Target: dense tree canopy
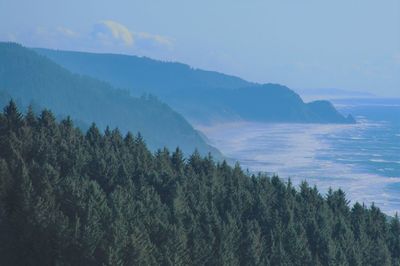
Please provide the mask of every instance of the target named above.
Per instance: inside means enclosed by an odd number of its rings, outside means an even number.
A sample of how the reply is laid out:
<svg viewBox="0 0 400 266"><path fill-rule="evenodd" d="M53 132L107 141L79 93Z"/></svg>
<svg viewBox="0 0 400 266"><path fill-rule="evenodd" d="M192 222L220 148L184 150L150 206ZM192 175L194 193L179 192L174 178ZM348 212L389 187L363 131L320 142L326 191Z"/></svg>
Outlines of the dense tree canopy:
<svg viewBox="0 0 400 266"><path fill-rule="evenodd" d="M166 148L153 154L148 150L142 137L129 134L122 136L118 129L107 129L102 134L94 124L84 135L68 118L58 123L50 111L44 110L38 117L31 109L23 116L12 101L0 116L0 265L380 265L400 265L400 224L397 216L389 222L376 206L366 207L357 203L351 207L342 190L330 191L324 196L304 183L297 189L277 177L249 176L237 165L233 167L224 162L216 164L211 156L201 157L196 151L186 160L179 149L171 153Z"/></svg>
<svg viewBox="0 0 400 266"><path fill-rule="evenodd" d="M57 117L65 117L69 115L83 127L87 129L93 121L102 131L108 126L117 127L123 132L141 132L145 138L149 148L153 151L165 146L174 149L178 144L185 154L190 155L196 147L203 156L210 152L215 156L222 157L219 151L207 144L201 135L188 123L184 117L154 96L150 95L143 95L139 97L132 97L128 91L116 88L105 82L83 75L73 74L64 68L45 57L39 55L32 50L13 43L6 43L0 42L0 108L4 107L3 103L11 98L15 99L19 105L24 108L31 104L39 111L38 107L42 106L51 109Z"/></svg>

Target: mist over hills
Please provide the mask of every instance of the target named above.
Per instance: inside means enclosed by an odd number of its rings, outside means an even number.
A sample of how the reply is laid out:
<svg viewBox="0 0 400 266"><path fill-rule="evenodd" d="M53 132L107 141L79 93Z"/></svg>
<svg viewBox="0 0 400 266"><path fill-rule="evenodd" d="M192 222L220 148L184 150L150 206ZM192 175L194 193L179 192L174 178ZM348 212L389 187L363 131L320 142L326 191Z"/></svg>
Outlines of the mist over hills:
<svg viewBox="0 0 400 266"><path fill-rule="evenodd" d="M172 149L178 146L187 154L196 148L203 154L210 152L217 157L223 157L216 149L207 144L205 139L184 118L194 123L206 123L243 120L273 122L320 123L351 123L355 121L350 117L344 118L329 102L323 101L304 103L300 96L285 86L274 84L259 84L248 82L242 79L220 73L193 69L186 65L178 63L169 63L132 56L58 51L42 49L29 49L13 43L0 43L0 102L3 106L12 97L23 107L33 104L37 109L46 108L52 109L58 117L72 116L81 127L87 128L93 120L103 131L107 126L117 127L122 131L141 132L152 150L165 146ZM159 97L166 105L151 94ZM151 95L143 96L143 92Z"/></svg>
<svg viewBox="0 0 400 266"><path fill-rule="evenodd" d="M107 126L116 127L123 132L140 132L152 150L166 146L172 150L179 146L187 155L197 148L202 155L211 152L215 157L222 156L216 149L206 144L204 140L196 130L179 114L153 96L141 97L133 97L126 91L117 89L108 83L84 75L74 74L45 57L38 54L32 50L13 43L0 43L0 103L5 104L10 98L14 98L21 105L26 107L31 104L50 109L59 117L72 116L83 124L89 125L94 121L100 129L104 130Z"/></svg>
<svg viewBox="0 0 400 266"><path fill-rule="evenodd" d="M356 98L361 98L365 99L370 98L375 98L380 97L374 94L366 92L340 89L334 88L311 88L307 89L301 88L296 88L296 92L297 92L302 95L302 98L308 101L313 101L317 100L324 99L331 101L333 101L337 99Z"/></svg>
<svg viewBox="0 0 400 266"><path fill-rule="evenodd" d="M329 102L321 101L305 103L298 94L284 86L276 84L259 84L246 81L237 77L227 75L216 72L194 69L187 65L179 63L163 62L147 58L125 55L88 53L84 52L60 51L38 48L34 50L46 56L75 73L88 75L109 82L115 86L127 89L134 95L140 95L144 93L151 93L163 100L193 123L206 123L243 120L266 122L326 123L355 123L354 119L350 117L345 117L336 110Z"/></svg>
<svg viewBox="0 0 400 266"><path fill-rule="evenodd" d="M176 62L165 62L143 57L123 55L121 54L102 54L83 52L54 50L39 48L33 49L40 54L44 55L74 72L99 77L110 82L118 87L130 88L135 93L140 94L149 92L161 95L166 95L178 90L217 88L233 89L250 86L256 84L244 80L240 78L216 72L192 68L188 65Z"/></svg>
<svg viewBox="0 0 400 266"><path fill-rule="evenodd" d="M190 92L181 97L172 97L166 100L170 105L183 114L191 121L203 123L207 122L233 120L239 120L269 122L314 123L353 123L354 121L351 116L346 118L338 112L330 102L326 101L316 101L309 103L304 103L298 94L284 86L276 84L265 84L255 86L236 89L209 89Z"/></svg>

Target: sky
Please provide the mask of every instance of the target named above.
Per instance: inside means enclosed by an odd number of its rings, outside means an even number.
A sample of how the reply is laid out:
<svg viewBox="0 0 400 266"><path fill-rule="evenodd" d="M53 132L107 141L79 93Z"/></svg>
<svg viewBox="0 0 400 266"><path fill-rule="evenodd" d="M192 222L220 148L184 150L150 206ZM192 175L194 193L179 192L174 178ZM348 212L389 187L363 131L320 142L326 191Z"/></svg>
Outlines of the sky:
<svg viewBox="0 0 400 266"><path fill-rule="evenodd" d="M118 53L145 56L166 61L176 61L189 64L193 67L217 71L238 76L251 81L263 83L280 83L294 89L308 89L333 88L371 93L381 96L400 97L400 0L338 0L334 1L314 0L213 0L194 1L190 0L112 0L0 0L0 41L14 41L29 47L38 47L108 53Z"/></svg>

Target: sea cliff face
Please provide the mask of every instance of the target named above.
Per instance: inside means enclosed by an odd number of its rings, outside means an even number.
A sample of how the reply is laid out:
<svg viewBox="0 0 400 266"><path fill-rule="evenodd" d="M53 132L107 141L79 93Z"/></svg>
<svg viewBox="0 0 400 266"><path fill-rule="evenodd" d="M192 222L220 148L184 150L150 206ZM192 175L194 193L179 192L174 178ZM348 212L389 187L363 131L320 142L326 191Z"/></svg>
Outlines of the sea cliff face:
<svg viewBox="0 0 400 266"><path fill-rule="evenodd" d="M164 62L135 56L48 50L44 49L34 49L38 53L48 57L73 72L86 75L109 82L115 86L127 89L134 95L140 95L144 93L149 93L158 97L180 113L192 123L200 123L223 122L239 120L270 122L323 123L355 123L354 119L345 117L341 114L328 102L320 101L306 104L297 93L285 86L277 84L260 84L249 82L237 77L216 72L194 69L187 65L179 63Z"/></svg>

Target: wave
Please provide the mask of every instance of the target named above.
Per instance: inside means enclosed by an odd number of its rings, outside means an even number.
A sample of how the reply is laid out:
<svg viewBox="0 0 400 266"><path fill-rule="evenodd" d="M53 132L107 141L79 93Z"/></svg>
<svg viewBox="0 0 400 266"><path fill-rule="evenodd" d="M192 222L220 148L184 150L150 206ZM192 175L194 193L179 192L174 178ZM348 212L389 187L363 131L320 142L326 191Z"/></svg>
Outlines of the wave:
<svg viewBox="0 0 400 266"><path fill-rule="evenodd" d="M387 125L377 122L364 121L355 125L278 124L248 123L223 124L205 127L200 129L227 157L235 159L252 172L274 173L285 179L290 178L295 185L306 179L311 185L317 185L321 191L326 191L330 188L342 188L353 202L357 201L369 204L374 202L384 211L389 214L400 211L400 204L390 199L400 198L400 189L386 191L391 184L400 183L400 176L392 177L400 172L400 162L393 157L385 147L400 148L400 142L375 144L372 139L387 134ZM378 167L373 163L393 163L388 167ZM393 141L393 138L382 138L383 141Z"/></svg>

